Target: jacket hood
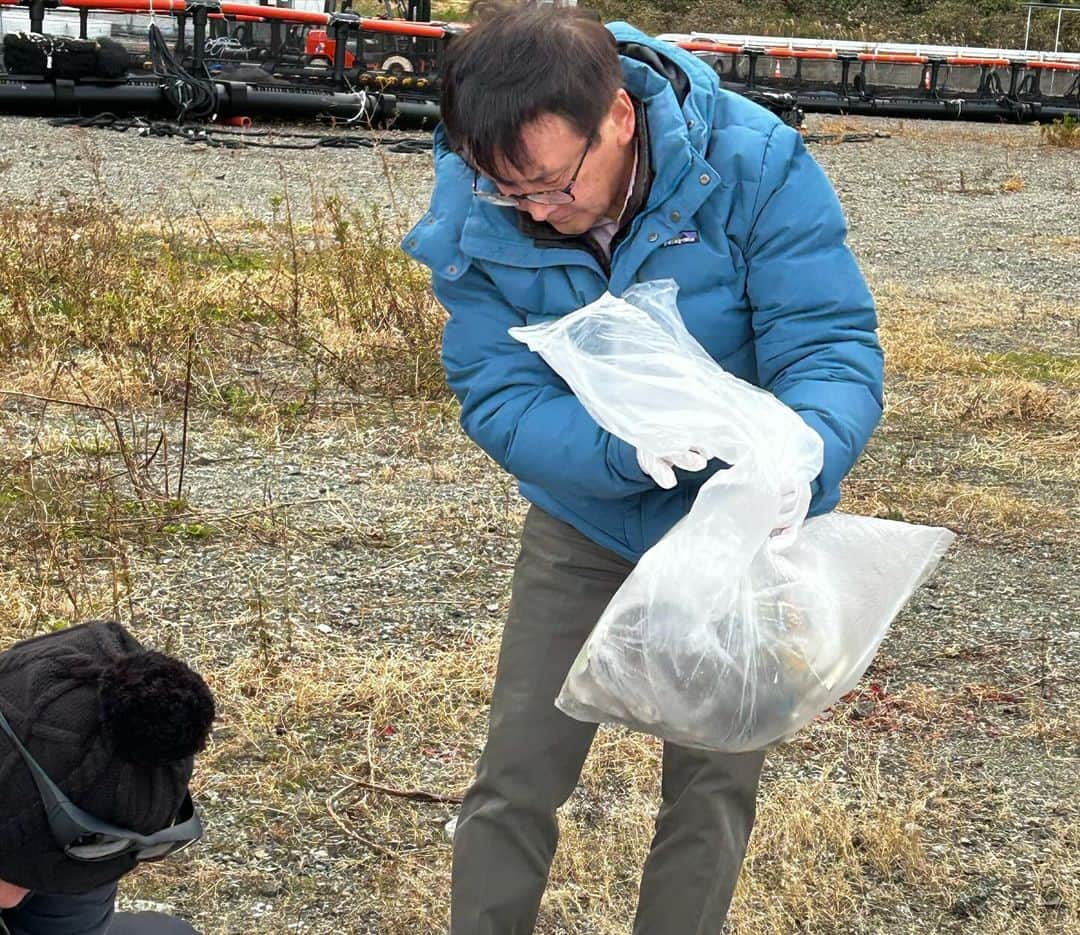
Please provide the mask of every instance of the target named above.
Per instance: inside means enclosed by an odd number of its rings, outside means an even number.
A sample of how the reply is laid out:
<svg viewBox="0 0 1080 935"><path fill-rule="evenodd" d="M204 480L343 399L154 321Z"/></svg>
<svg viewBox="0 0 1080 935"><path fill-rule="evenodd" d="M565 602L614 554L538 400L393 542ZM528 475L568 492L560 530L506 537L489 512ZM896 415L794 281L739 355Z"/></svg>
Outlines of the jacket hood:
<svg viewBox="0 0 1080 935"><path fill-rule="evenodd" d="M649 36L625 22L614 22L607 27L616 39L622 61L627 90L647 106L653 125L688 142L695 153L704 154L718 102L718 84L715 72L703 60L672 44ZM676 129L680 123L683 129L681 133Z"/></svg>

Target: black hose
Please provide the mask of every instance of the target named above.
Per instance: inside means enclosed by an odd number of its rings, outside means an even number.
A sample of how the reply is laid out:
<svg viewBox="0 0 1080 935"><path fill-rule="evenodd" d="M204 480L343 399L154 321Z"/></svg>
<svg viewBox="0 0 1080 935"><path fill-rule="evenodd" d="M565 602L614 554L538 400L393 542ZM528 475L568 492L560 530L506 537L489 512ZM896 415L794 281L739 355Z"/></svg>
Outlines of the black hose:
<svg viewBox="0 0 1080 935"><path fill-rule="evenodd" d="M211 119L216 112L218 103L216 86L204 64L200 65L198 74L189 73L175 58L157 25L152 23L149 30L149 47L155 75L163 80L163 94L176 110L178 123L187 119L202 120Z"/></svg>
<svg viewBox="0 0 1080 935"><path fill-rule="evenodd" d="M805 143L854 143L871 142L877 139L890 139L892 134L882 131L867 132L829 133L803 133L802 138Z"/></svg>
<svg viewBox="0 0 1080 935"><path fill-rule="evenodd" d="M373 134L325 135L313 133L242 129L162 121L149 121L140 117L120 117L110 112L88 117L60 117L49 119L52 126L72 126L84 128L110 129L120 133L135 128L140 136L163 138L176 137L187 143L203 143L213 147L231 149L253 148L303 150L322 148L336 149L381 148L388 152L404 154L421 154L431 152L433 139L429 136L385 139ZM296 139L303 142L288 142Z"/></svg>

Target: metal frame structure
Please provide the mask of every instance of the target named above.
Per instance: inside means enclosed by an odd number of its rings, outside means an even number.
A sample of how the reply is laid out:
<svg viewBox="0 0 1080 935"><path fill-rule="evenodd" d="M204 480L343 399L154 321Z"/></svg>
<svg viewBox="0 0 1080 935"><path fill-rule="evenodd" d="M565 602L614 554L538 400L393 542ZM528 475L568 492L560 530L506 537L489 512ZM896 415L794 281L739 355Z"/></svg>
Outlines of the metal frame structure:
<svg viewBox="0 0 1080 935"><path fill-rule="evenodd" d="M824 52L833 55L854 55L867 60L886 60L893 56L972 60L978 59L1019 61L1026 63L1060 63L1080 71L1080 53L1055 52L986 47L971 47L802 38L694 32L687 34L662 34L658 38L678 44L686 48L693 43L698 43L747 50L757 50L764 53L779 49L791 52L808 51ZM1080 6L1071 8L1080 13Z"/></svg>
<svg viewBox="0 0 1080 935"><path fill-rule="evenodd" d="M31 32L42 34L46 10L73 9L80 13L80 33L87 36L85 12L109 15L147 14L176 20L175 57L183 63L184 75L165 75L132 69L124 80L81 79L72 81L45 74L12 76L0 74L0 112L92 115L101 113L177 115L169 90L184 82L201 84L218 119L260 116L303 117L331 117L348 122L390 122L432 125L438 118L438 89L435 75L387 75L367 72L362 64L347 74L345 68L346 45L359 43L363 34L417 37L442 43L457 30L448 24L365 18L354 14L290 9L264 4L224 2L220 0L0 0L0 8L28 7ZM246 63L219 59L206 50L214 47L215 32L230 23L280 23L325 29L336 41L334 60L330 69L286 68L281 80L255 67L255 76L231 77L231 69ZM271 31L280 43L281 30Z"/></svg>
<svg viewBox="0 0 1080 935"><path fill-rule="evenodd" d="M1080 13L1080 5L1068 3L1034 2L1025 2L1023 5L1027 10L1024 45L1026 51L1029 47L1032 18L1033 10L1058 10L1054 49L1055 53L1059 52L1063 13Z"/></svg>
<svg viewBox="0 0 1080 935"><path fill-rule="evenodd" d="M64 80L43 64L31 75L0 77L0 111L79 114L169 112L179 119L191 119L172 90L184 84L199 94L205 110L223 116L328 116L384 121L401 118L430 125L438 119L442 51L465 26L444 23L361 17L351 12L291 9L257 2L222 0L0 0L0 8L28 7L31 32L42 33L47 9L76 10L84 37L90 10L107 17L145 14L174 20L175 50L169 53L158 31L152 29L158 64L146 71L137 61L124 80L106 82L96 78ZM1020 121L1080 118L1080 53L701 33L660 35L709 62L725 87L762 104L797 126L802 111L909 117ZM395 72L364 55L376 36L389 36L396 48L425 50L415 58L416 70ZM326 51L319 69L285 42L285 31L322 31ZM252 32L248 24L269 24L268 39L235 41L240 31ZM426 11L426 0L402 0L411 15Z"/></svg>
<svg viewBox="0 0 1080 935"><path fill-rule="evenodd" d="M1080 117L1080 53L1049 52L1025 50L704 33L660 35L710 62L724 86L734 91L763 90L788 92L804 111L886 116L984 120L1043 121Z"/></svg>

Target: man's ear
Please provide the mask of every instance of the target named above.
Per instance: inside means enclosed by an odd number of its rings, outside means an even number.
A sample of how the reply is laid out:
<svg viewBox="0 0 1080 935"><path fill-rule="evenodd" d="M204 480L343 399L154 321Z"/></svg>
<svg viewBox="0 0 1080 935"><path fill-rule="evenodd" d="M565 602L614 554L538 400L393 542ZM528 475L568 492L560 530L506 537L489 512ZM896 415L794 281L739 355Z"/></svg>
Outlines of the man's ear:
<svg viewBox="0 0 1080 935"><path fill-rule="evenodd" d="M609 116L615 128L616 134L616 141L619 146L626 146L633 138L636 126L636 117L633 102L627 91L621 87L618 91L609 111Z"/></svg>

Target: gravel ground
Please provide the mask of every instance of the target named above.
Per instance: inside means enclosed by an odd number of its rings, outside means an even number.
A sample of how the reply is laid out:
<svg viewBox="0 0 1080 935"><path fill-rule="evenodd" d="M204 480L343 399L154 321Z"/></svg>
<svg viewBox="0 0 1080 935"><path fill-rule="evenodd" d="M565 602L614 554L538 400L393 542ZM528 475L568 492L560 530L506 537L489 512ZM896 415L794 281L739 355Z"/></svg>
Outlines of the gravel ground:
<svg viewBox="0 0 1080 935"><path fill-rule="evenodd" d="M894 136L866 144L811 145L813 152L834 183L849 218L851 245L871 278L923 283L938 276L962 282L975 280L1042 297L1080 302L1080 270L1075 260L1080 249L1080 157L1077 151L1040 145L1038 128L867 119L846 121L858 129L881 128ZM1001 189L1010 179L1021 188L1016 193Z"/></svg>
<svg viewBox="0 0 1080 935"><path fill-rule="evenodd" d="M385 153L385 162L369 149L321 148L300 150L224 149L174 138L137 137L134 130L120 132L53 126L45 119L0 117L0 194L56 202L106 191L111 201L123 209L139 214L157 211L183 216L199 212L208 217L238 214L264 220L272 218L272 199L288 189L296 215L303 218L324 196L339 193L389 209L398 208L406 217L422 213L431 189L430 155ZM290 139L280 134L295 132L333 136L360 136L365 134L311 124L293 126L261 124L255 129L273 132L275 143L311 144L311 140ZM406 137L430 141L430 134L382 133L382 137L392 142Z"/></svg>
<svg viewBox="0 0 1080 935"><path fill-rule="evenodd" d="M268 543L239 551L211 540L137 558L137 605L167 627L205 629L207 645L217 626L249 616L254 592L272 615L288 616L299 640L326 647L367 638L406 643L464 631L495 630L501 621L522 505L507 481L440 416L412 426L387 421L362 407L336 422L283 441L270 451L238 442L210 424L195 424L189 495L211 516L288 500L290 528L321 545L292 550ZM1037 886L1045 835L1075 821L1080 743L1075 731L1080 635L1080 556L1073 528L991 546L960 537L935 578L898 617L872 672L895 692L919 683L950 692L967 685L1017 686L1040 704L1044 721L1073 726L1046 739L1013 708L981 706L970 732L958 736L949 756L965 774L979 776L964 795L970 863L959 865L956 901L943 918L933 906L888 904L863 931L889 933L937 931L1068 931L1061 905ZM871 280L927 289L935 282L989 286L1070 309L1061 334L1031 335L1031 343L1075 354L1080 314L1080 153L1041 146L1034 128L849 120L851 127L887 130L892 137L862 144L815 144L814 152L836 185L851 223L851 242ZM338 192L412 216L423 210L432 183L425 155L374 155L370 150L224 151L125 134L54 128L40 120L0 118L0 191L5 197L63 199L105 191L122 208L140 215L157 213L270 216L272 199L287 185L295 211L306 212L320 195ZM273 922L274 893L229 892L218 906L196 908L195 917L210 932L278 931ZM1041 928L1010 927L1009 912L1048 899ZM814 766L796 755L770 764L765 790L785 772ZM1052 489L1038 494L1076 518L1075 491ZM988 874L977 855L998 859L1000 875ZM219 809L229 815L231 790L222 785ZM835 129L839 121L810 119L811 128ZM988 808L1002 800L1010 807L990 820ZM1061 870L1075 888L1080 867ZM878 468L864 461L858 470L869 476ZM891 439L872 450L883 458ZM211 845L228 853L229 841Z"/></svg>
<svg viewBox="0 0 1080 935"><path fill-rule="evenodd" d="M903 281L941 276L964 280L979 279L1021 292L1075 301L1080 297L1080 274L1075 258L1080 247L1080 158L1076 151L1040 145L1038 128L849 118L843 122L857 130L883 130L893 136L861 144L811 144L815 154L833 180L850 220L852 244L869 276ZM288 187L295 212L304 215L321 196L335 192L395 210L408 220L425 209L432 182L429 156L387 153L378 159L367 149L265 150L222 150L172 139L140 138L133 133L53 127L44 119L1 117L0 122L0 196L64 199L99 192L103 186L118 206L137 213L160 211L182 215L198 210L210 217L240 213L269 220L272 198ZM808 129L835 129L840 120L810 116ZM1001 190L1010 179L1019 191ZM268 125L264 129L281 132L288 127ZM309 125L302 132L324 132ZM411 135L390 133L391 140Z"/></svg>

